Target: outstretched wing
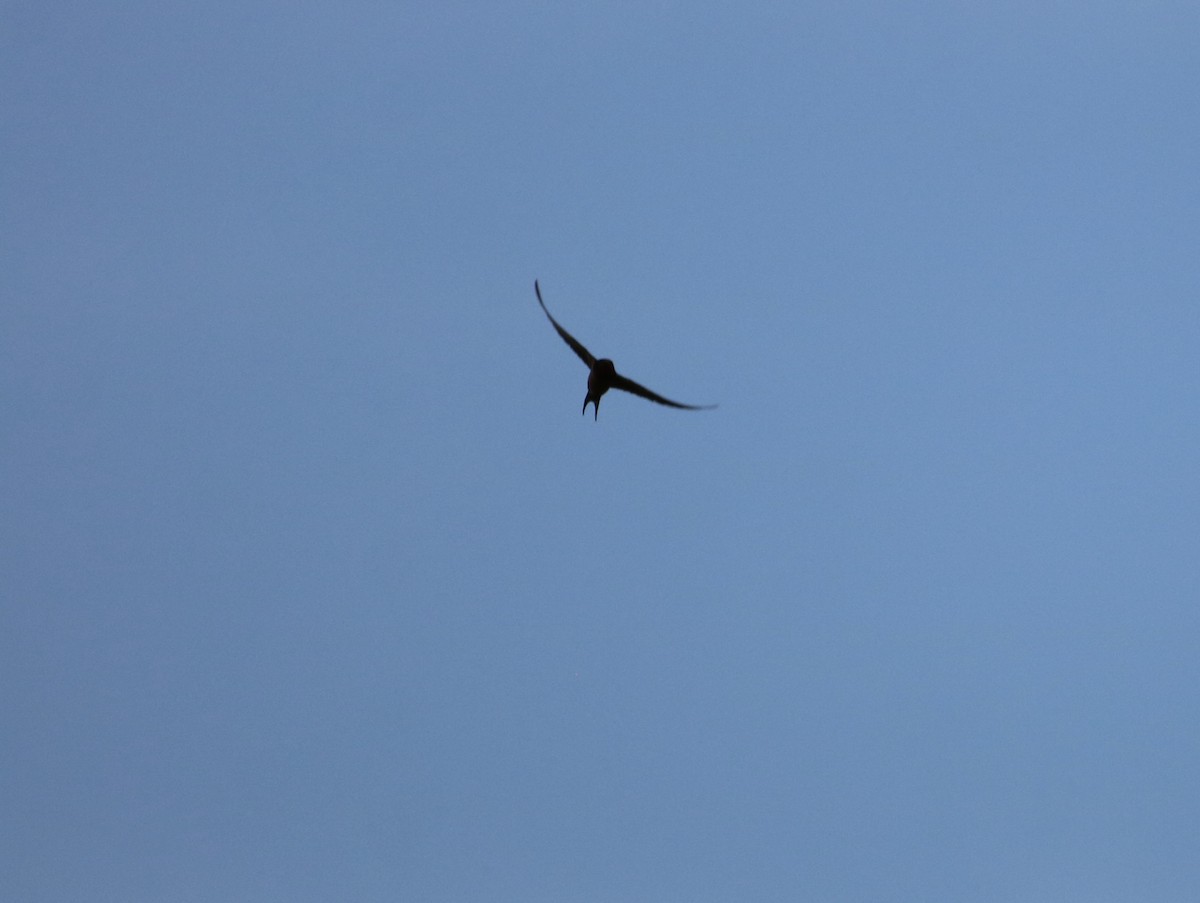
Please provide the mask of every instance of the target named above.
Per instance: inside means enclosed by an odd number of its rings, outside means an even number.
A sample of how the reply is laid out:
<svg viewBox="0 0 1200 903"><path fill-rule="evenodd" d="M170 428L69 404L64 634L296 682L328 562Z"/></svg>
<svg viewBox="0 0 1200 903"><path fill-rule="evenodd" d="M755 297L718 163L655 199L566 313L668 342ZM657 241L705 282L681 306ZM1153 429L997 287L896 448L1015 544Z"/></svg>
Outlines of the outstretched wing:
<svg viewBox="0 0 1200 903"><path fill-rule="evenodd" d="M539 302L544 312L560 336L590 369L595 363L596 359L585 347L562 327L558 323L549 312L542 299L538 283L535 279L535 291Z"/></svg>
<svg viewBox="0 0 1200 903"><path fill-rule="evenodd" d="M714 409L717 405L708 405L698 406L679 403L665 398L655 393L641 385L619 374L614 374L611 386L634 394L660 404L680 409L697 410Z"/></svg>

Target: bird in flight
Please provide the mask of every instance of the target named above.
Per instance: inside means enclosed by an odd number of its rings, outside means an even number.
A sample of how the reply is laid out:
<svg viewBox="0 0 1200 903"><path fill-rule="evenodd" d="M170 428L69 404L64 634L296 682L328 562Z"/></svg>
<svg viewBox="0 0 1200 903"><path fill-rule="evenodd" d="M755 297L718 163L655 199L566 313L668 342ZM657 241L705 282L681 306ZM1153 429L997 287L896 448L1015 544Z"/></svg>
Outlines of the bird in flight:
<svg viewBox="0 0 1200 903"><path fill-rule="evenodd" d="M544 312L559 335L583 362L589 367L588 388L581 413L585 413L589 403L594 405L594 419L598 421L598 407L601 397L611 388L623 390L663 405L680 409L695 410L713 409L716 405L695 406L672 401L617 373L611 359L598 359L556 321L544 304L537 280L535 280L535 293Z"/></svg>

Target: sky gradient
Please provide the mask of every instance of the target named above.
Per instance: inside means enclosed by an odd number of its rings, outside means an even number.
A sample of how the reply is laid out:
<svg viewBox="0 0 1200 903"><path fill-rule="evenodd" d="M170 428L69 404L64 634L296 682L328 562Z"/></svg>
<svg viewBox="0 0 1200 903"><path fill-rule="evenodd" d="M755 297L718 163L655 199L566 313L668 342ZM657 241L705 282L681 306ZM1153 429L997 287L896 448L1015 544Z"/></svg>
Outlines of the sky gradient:
<svg viewBox="0 0 1200 903"><path fill-rule="evenodd" d="M188 8L152 3L0 3L0 776L0 898L33 901L988 901L1193 901L1200 898L1200 92L1200 10L1186 3L840 4L216 3ZM535 277L554 316L592 351L659 393L719 410L677 412L613 391L598 421L580 415L587 373L537 307Z"/></svg>

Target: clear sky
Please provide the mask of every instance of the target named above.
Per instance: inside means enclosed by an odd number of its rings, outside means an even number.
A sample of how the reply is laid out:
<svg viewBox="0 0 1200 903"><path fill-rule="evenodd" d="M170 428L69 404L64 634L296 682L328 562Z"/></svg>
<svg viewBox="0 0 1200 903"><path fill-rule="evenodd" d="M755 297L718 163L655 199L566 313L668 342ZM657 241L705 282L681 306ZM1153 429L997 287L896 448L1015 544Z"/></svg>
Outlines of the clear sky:
<svg viewBox="0 0 1200 903"><path fill-rule="evenodd" d="M570 3L18 2L0 4L0 893L11 901L910 901L914 903L1200 900L1200 22L1196 3ZM615 391L583 418L586 372L536 306L535 277L553 314L595 353L665 396L720 409L679 412Z"/></svg>

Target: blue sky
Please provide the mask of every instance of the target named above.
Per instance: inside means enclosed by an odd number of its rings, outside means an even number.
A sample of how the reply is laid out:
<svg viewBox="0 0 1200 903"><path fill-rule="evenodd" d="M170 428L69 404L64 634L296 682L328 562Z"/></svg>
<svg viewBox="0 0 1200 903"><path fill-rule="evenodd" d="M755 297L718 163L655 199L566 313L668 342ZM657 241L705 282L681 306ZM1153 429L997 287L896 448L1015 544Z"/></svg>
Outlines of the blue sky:
<svg viewBox="0 0 1200 903"><path fill-rule="evenodd" d="M1200 416L1199 14L1192 3L742 4L8 3L0 6L0 387L0 891L9 900L464 900L1189 901L1200 895ZM587 372L542 317L531 288L537 277L553 314L595 353L666 396L721 408L683 413L611 392L597 421L580 416Z"/></svg>

